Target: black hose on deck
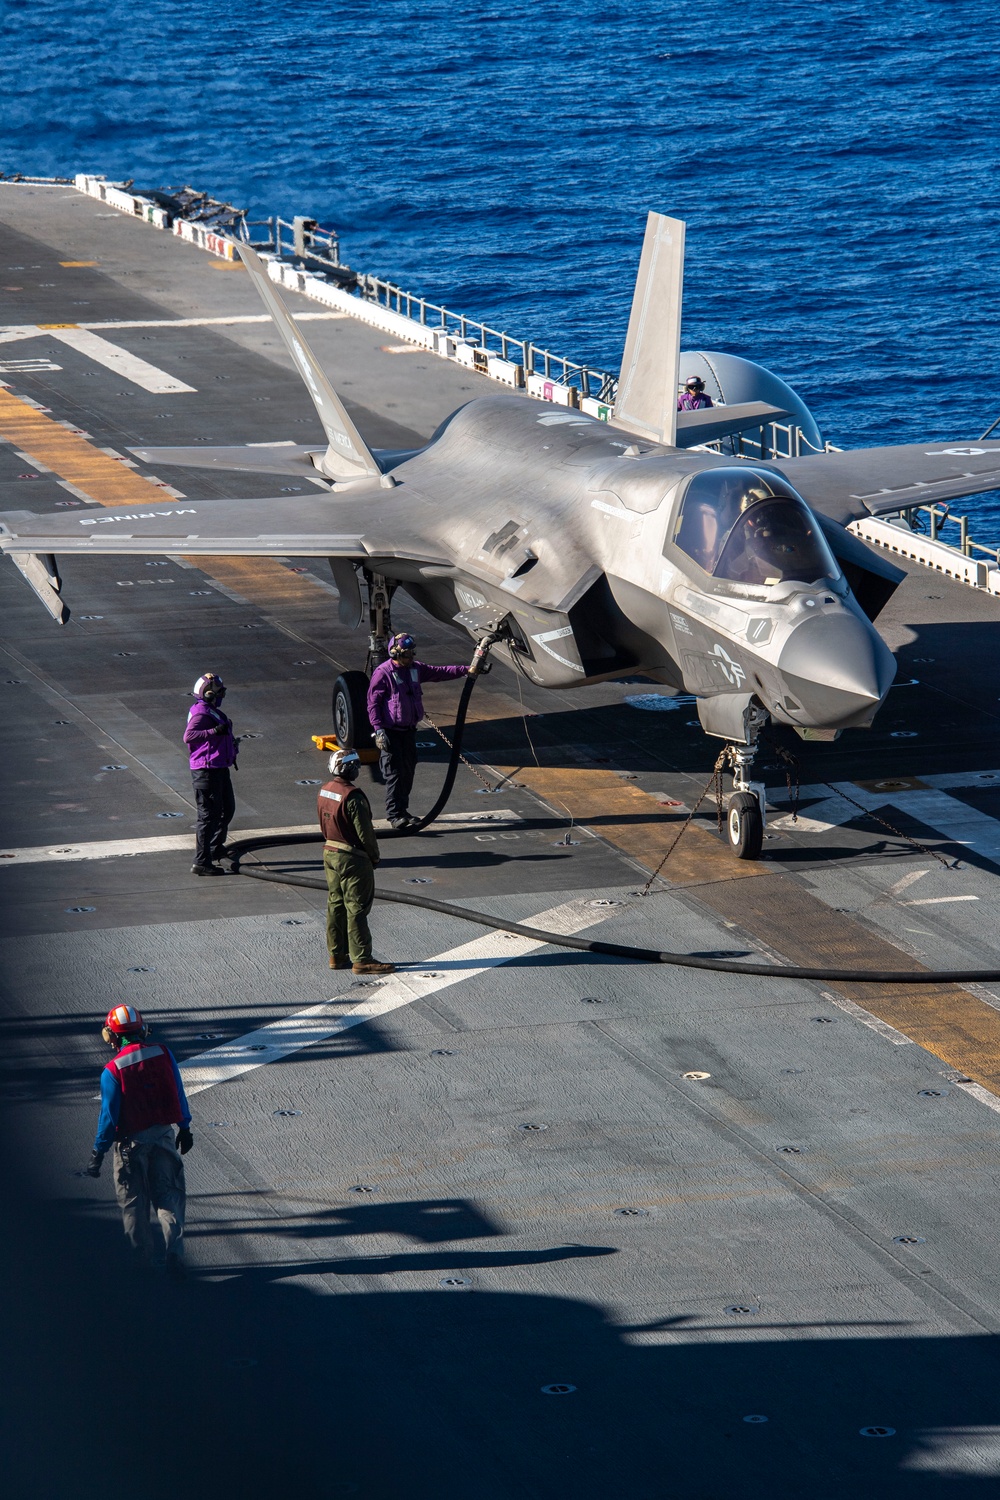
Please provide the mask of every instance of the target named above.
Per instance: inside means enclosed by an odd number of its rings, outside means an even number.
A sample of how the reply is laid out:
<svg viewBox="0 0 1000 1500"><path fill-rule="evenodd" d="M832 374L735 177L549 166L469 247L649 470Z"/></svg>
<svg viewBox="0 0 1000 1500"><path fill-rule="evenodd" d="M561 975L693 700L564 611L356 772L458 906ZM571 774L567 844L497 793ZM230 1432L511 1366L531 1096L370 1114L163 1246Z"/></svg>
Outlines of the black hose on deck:
<svg viewBox="0 0 1000 1500"><path fill-rule="evenodd" d="M791 980L813 980L881 984L929 984L991 982L1000 981L1000 970L886 971L783 966L704 957L585 939L552 933L425 897L376 889L375 900L416 907L555 946L627 960L733 974ZM379 840L418 834L439 816L450 797L457 772L469 700L494 636L481 641L463 686L456 715L452 749L442 789L432 808L413 826L379 832ZM275 835L233 840L229 845L232 873L266 881L324 891L328 890L325 878L302 875L281 875L263 868L241 868L241 856L260 850L324 841L320 830L299 836Z"/></svg>
<svg viewBox="0 0 1000 1500"><path fill-rule="evenodd" d="M813 980L879 984L932 984L1000 981L1000 969L929 971L868 970L783 966L713 958L637 947L552 933L426 897L377 889L375 900L420 908L543 943L615 958L716 972L790 980ZM326 879L304 875L283 875L261 868L242 868L240 861L243 855L260 849L323 841L322 833L251 838L231 842L233 873L271 882L326 891Z"/></svg>

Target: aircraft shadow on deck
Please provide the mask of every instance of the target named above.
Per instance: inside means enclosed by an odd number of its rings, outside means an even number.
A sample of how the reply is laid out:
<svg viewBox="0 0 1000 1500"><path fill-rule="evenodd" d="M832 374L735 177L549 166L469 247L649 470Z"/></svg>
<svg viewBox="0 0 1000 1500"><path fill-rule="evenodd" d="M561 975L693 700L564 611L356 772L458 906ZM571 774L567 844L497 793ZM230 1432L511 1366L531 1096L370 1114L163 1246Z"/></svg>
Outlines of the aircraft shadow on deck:
<svg viewBox="0 0 1000 1500"><path fill-rule="evenodd" d="M118 1228L112 1222L76 1221L14 1197L0 1251L8 1364L5 1470L12 1492L98 1500L121 1461L117 1416L107 1409L104 1392L141 1400L142 1500L172 1500L180 1487L193 1497L356 1496L375 1500L549 1500L560 1494L599 1500L625 1492L639 1500L772 1500L776 1497L840 1500L844 1494L899 1500L993 1495L1000 1470L1000 1407L997 1339L981 1335L922 1336L870 1318L828 1324L801 1312L783 1318L780 1295L764 1299L756 1337L720 1314L679 1295L664 1307L650 1288L649 1317L624 1324L587 1292L588 1276L604 1277L605 1246L568 1248L593 1254L564 1263L559 1250L522 1253L511 1269L517 1289L497 1289L506 1264L435 1251L423 1266L427 1288L350 1292L326 1261L267 1262L226 1280L166 1284L126 1266ZM561 1290L524 1291L524 1265L552 1263ZM447 1289L438 1273L464 1267L473 1290ZM109 1336L109 1323L127 1307L128 1339ZM364 1261L345 1262L341 1274L363 1274ZM326 1295L303 1279L327 1274Z"/></svg>

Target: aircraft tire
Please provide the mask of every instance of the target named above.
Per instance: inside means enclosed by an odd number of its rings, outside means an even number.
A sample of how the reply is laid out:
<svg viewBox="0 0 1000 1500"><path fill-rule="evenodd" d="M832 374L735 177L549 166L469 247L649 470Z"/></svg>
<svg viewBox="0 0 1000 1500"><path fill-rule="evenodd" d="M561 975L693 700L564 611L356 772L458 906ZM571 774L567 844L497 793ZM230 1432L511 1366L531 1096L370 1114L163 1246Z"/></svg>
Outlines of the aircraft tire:
<svg viewBox="0 0 1000 1500"><path fill-rule="evenodd" d="M346 749L370 749L373 745L373 734L367 712L368 679L365 673L349 669L336 679L333 691L332 712L334 732L340 745Z"/></svg>
<svg viewBox="0 0 1000 1500"><path fill-rule="evenodd" d="M758 799L753 793L735 793L729 800L727 815L727 832L731 848L738 858L744 860L755 860L760 857L763 839L763 822Z"/></svg>

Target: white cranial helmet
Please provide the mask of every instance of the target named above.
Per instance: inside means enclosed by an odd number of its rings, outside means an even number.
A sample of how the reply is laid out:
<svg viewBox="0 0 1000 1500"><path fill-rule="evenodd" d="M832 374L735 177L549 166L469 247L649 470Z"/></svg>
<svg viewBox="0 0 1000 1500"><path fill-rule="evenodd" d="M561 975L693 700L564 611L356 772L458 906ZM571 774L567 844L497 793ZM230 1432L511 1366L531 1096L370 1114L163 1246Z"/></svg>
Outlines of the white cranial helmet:
<svg viewBox="0 0 1000 1500"><path fill-rule="evenodd" d="M357 774L360 768L360 758L355 750L340 748L332 753L329 758L328 767L330 775L347 779Z"/></svg>
<svg viewBox="0 0 1000 1500"><path fill-rule="evenodd" d="M198 698L210 703L220 701L225 696L226 688L221 678L216 673L208 672L199 677L192 690L193 695Z"/></svg>

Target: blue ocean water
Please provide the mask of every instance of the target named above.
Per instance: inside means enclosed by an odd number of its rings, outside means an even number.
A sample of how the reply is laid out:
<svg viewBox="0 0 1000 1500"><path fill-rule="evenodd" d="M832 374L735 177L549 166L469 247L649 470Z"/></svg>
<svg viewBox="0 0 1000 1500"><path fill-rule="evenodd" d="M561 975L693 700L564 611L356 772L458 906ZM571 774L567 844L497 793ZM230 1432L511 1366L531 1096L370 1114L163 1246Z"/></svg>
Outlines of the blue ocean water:
<svg viewBox="0 0 1000 1500"><path fill-rule="evenodd" d="M688 221L684 346L729 350L764 362L799 389L829 439L846 446L978 437L1000 413L996 310L1000 263L1000 104L993 7L984 0L826 0L702 0L698 3L520 0L473 5L414 0L282 0L197 7L188 1L7 0L0 72L0 168L43 175L91 170L151 187L189 183L262 213L308 213L339 229L349 263L574 358L617 369L646 212L652 206ZM978 540L1000 542L1000 499L966 502Z"/></svg>

